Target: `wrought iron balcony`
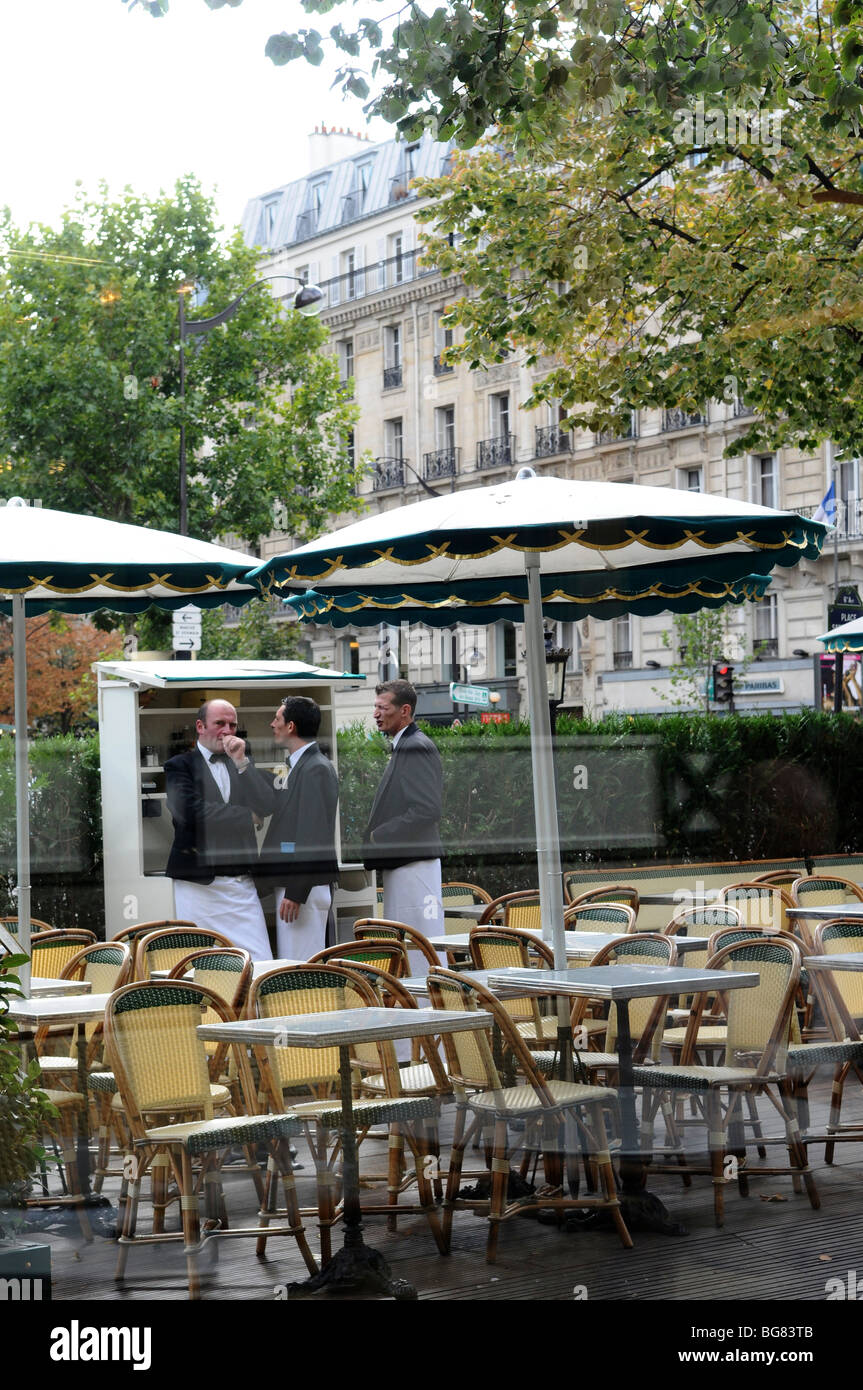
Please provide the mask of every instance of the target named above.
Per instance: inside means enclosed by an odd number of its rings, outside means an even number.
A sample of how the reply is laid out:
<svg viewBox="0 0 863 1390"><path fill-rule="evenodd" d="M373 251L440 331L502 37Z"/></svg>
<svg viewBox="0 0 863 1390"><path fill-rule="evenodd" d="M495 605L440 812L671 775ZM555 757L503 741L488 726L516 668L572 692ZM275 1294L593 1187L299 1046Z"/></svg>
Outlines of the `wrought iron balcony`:
<svg viewBox="0 0 863 1390"><path fill-rule="evenodd" d="M515 456L515 437L512 433L497 437L479 441L477 451L477 469L489 469L511 465Z"/></svg>
<svg viewBox="0 0 863 1390"><path fill-rule="evenodd" d="M435 376L439 376L452 373L454 369L453 365L445 362L441 354L435 354L433 361L433 370Z"/></svg>
<svg viewBox="0 0 863 1390"><path fill-rule="evenodd" d="M455 476L458 471L458 463L460 450L456 447L450 447L425 453L423 457L423 476L428 481Z"/></svg>
<svg viewBox="0 0 863 1390"><path fill-rule="evenodd" d="M758 638L753 639L753 654L756 661L765 658L778 657L779 651L779 646L778 637Z"/></svg>
<svg viewBox="0 0 863 1390"><path fill-rule="evenodd" d="M839 540L863 540L863 499L851 494L847 499L839 498L836 504L835 522ZM812 518L818 509L816 505L794 507L798 514L807 518ZM825 546L832 542L832 531Z"/></svg>
<svg viewBox="0 0 863 1390"><path fill-rule="evenodd" d="M664 410L662 428L664 432L672 431L707 423L705 414L699 411L687 412L678 408Z"/></svg>
<svg viewBox="0 0 863 1390"><path fill-rule="evenodd" d="M402 366L386 366L383 371L383 389L392 389L402 386Z"/></svg>
<svg viewBox="0 0 863 1390"><path fill-rule="evenodd" d="M562 430L559 425L537 426L535 432L535 457L539 459L551 457L563 453L571 452L572 444L570 433Z"/></svg>
<svg viewBox="0 0 863 1390"><path fill-rule="evenodd" d="M375 459L375 471L373 475L373 488L374 492L397 488L403 488L405 484L405 460L401 457L388 457L384 456Z"/></svg>
<svg viewBox="0 0 863 1390"><path fill-rule="evenodd" d="M613 667L615 670L626 669L631 669L633 665L633 656L632 651L614 651L613 656Z"/></svg>
<svg viewBox="0 0 863 1390"><path fill-rule="evenodd" d="M634 414L630 414L629 424L621 430L615 429L596 432L596 444L601 445L609 445L638 437L637 433Z"/></svg>

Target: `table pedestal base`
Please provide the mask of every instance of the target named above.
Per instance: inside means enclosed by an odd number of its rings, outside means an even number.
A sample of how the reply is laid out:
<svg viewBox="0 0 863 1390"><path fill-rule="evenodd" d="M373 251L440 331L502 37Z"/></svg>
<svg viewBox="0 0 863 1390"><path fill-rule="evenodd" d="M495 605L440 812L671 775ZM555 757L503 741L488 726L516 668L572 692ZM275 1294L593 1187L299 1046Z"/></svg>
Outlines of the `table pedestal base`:
<svg viewBox="0 0 863 1390"><path fill-rule="evenodd" d="M293 1283L288 1286L288 1298L306 1298L322 1290L337 1295L353 1295L364 1291L385 1295L400 1301L412 1301L418 1298L416 1289L405 1280L393 1277L386 1261L379 1252L365 1245L361 1238L352 1240L349 1235L343 1247L323 1270L301 1283Z"/></svg>

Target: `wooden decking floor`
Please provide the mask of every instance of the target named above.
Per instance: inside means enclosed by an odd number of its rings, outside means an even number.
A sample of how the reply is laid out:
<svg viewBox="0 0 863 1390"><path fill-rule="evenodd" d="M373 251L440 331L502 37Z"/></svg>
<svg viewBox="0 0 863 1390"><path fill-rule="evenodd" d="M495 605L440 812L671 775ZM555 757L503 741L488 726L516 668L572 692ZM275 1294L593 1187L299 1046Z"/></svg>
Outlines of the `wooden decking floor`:
<svg viewBox="0 0 863 1390"><path fill-rule="evenodd" d="M385 1256L394 1273L416 1285L420 1300L595 1301L701 1301L824 1300L827 1279L863 1267L863 1143L837 1144L835 1165L826 1167L820 1143L809 1150L823 1206L813 1211L805 1194L794 1194L790 1176L758 1176L756 1156L749 1197L741 1197L734 1182L727 1185L725 1227L714 1227L710 1176L696 1175L687 1190L676 1176L653 1175L649 1185L690 1233L682 1238L634 1230L635 1249L623 1250L613 1230L593 1228L567 1232L521 1216L502 1227L496 1265L485 1263L486 1222L469 1211L456 1211L451 1256L439 1257L423 1216L400 1216L397 1233L387 1232L385 1218L370 1217L365 1226L365 1239ZM52 1245L53 1299L109 1302L116 1304L187 1299L185 1265L181 1242L130 1249L125 1284L114 1283L115 1243L101 1233L85 1244L73 1212L39 1209L26 1214L27 1235ZM253 1239L215 1241L201 1260L202 1299L270 1301L284 1296L283 1287L307 1274L291 1237L274 1237L263 1260L256 1258ZM229 1213L236 1224L255 1225L257 1206L249 1175L225 1169ZM297 1174L301 1204L315 1204L311 1160L300 1144L303 1171ZM386 1162L386 1142L369 1139L363 1147L363 1164L380 1172ZM113 1208L93 1213L96 1232L115 1219L118 1179L105 1184ZM848 1084L844 1119L863 1119L860 1087ZM826 1115L827 1083L822 1080L812 1094L814 1122ZM312 1250L317 1254L317 1229L312 1215L305 1222ZM785 1150L771 1145L769 1161L782 1162ZM148 1229L149 1208L142 1202L142 1230ZM334 1249L342 1241L336 1227Z"/></svg>

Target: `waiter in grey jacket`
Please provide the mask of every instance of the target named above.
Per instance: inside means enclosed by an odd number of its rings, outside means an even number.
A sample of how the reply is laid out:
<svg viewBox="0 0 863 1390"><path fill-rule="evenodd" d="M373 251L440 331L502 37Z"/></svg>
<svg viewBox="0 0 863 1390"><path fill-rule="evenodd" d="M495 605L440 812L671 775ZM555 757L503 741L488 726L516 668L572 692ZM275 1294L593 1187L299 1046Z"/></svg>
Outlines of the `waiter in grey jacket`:
<svg viewBox="0 0 863 1390"><path fill-rule="evenodd" d="M306 960L325 947L327 922L332 900L332 885L338 876L338 861L335 844L338 785L336 770L315 742L321 721L321 710L311 698L288 695L280 705L271 724L276 744L286 752L287 765L275 778L272 816L262 848L258 871L259 879L275 885L277 940L277 956Z"/></svg>
<svg viewBox="0 0 863 1390"><path fill-rule="evenodd" d="M408 924L428 936L443 931L440 824L442 809L442 772L440 756L433 742L421 732L413 720L418 696L412 684L400 679L377 684L374 717L377 728L392 739L392 754L374 798L364 839L363 856L365 867L382 871L384 898L383 917Z"/></svg>

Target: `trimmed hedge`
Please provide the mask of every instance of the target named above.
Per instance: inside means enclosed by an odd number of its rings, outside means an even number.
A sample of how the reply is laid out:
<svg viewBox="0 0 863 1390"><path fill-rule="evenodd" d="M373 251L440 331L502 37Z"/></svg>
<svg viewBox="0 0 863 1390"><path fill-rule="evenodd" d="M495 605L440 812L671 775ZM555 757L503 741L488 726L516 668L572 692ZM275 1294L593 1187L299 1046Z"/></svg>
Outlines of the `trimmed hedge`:
<svg viewBox="0 0 863 1390"><path fill-rule="evenodd" d="M555 761L563 864L610 867L642 862L797 858L863 851L863 726L850 716L807 711L782 717L615 716L596 722L559 717ZM535 841L529 725L467 723L458 728L425 727L441 751L444 775L445 878L475 880L493 892L536 884ZM31 745L33 914L60 926L102 926L103 915L98 739L65 737L35 740ZM338 734L343 859L357 858L373 795L387 760L386 741L358 724ZM16 867L13 740L0 737L0 870L7 880L2 912L15 912L8 888Z"/></svg>

